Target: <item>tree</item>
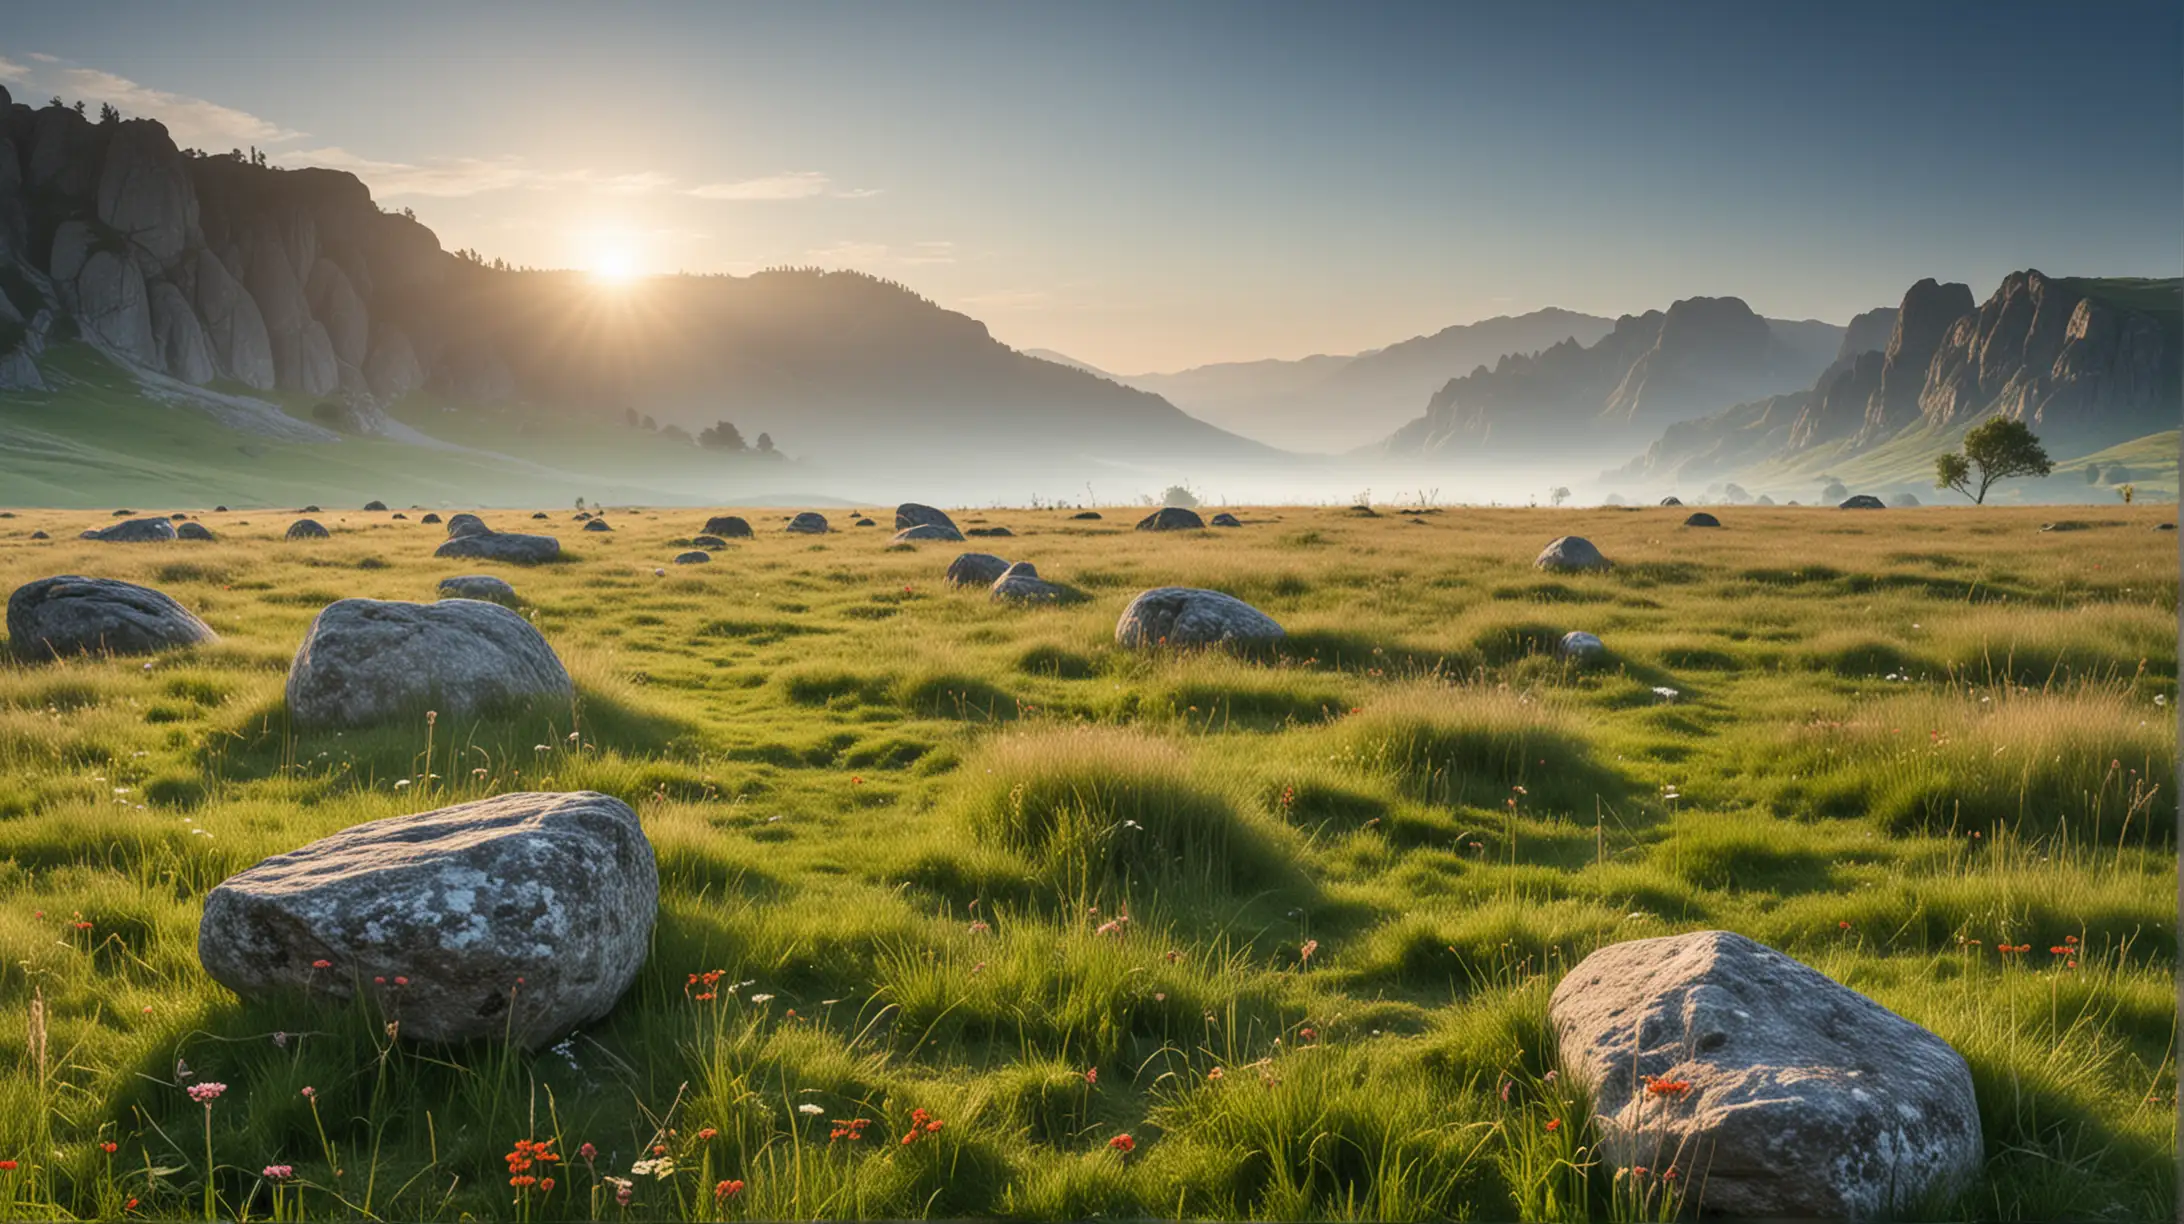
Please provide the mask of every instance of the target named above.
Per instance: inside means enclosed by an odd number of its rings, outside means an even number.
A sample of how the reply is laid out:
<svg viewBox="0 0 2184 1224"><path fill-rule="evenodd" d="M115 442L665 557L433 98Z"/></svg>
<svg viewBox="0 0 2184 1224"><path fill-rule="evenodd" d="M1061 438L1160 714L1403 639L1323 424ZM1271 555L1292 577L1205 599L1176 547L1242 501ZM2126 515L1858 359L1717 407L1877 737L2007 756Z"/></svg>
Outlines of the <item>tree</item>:
<svg viewBox="0 0 2184 1224"><path fill-rule="evenodd" d="M2049 476L2054 466L2037 438L2022 420L1998 416L1972 429L1965 437L1963 453L1947 453L1936 458L1936 487L1954 489L1981 504L1991 487L2000 480L2021 476Z"/></svg>
<svg viewBox="0 0 2184 1224"><path fill-rule="evenodd" d="M759 453L766 454L775 453L775 445L769 433L761 432L757 438L755 448Z"/></svg>
<svg viewBox="0 0 2184 1224"><path fill-rule="evenodd" d="M1185 485L1171 485L1162 494L1162 504L1169 507L1194 508L1200 504L1200 499Z"/></svg>
<svg viewBox="0 0 2184 1224"><path fill-rule="evenodd" d="M1741 505L1753 501L1752 495L1738 483L1730 482L1723 487L1723 495L1729 503Z"/></svg>
<svg viewBox="0 0 2184 1224"><path fill-rule="evenodd" d="M1566 487L1559 486L1551 490L1551 501L1554 506L1559 506L1571 498L1571 490Z"/></svg>
<svg viewBox="0 0 2184 1224"><path fill-rule="evenodd" d="M625 407L625 426L632 429L639 428L641 419L639 413L632 407Z"/></svg>
<svg viewBox="0 0 2184 1224"><path fill-rule="evenodd" d="M721 421L701 431L697 439L699 445L706 448L734 452L742 452L748 449L748 445L735 425L726 421Z"/></svg>
<svg viewBox="0 0 2184 1224"><path fill-rule="evenodd" d="M693 441L690 434L679 426L674 424L668 424L661 429L662 436L684 443L688 443Z"/></svg>
<svg viewBox="0 0 2184 1224"><path fill-rule="evenodd" d="M1827 482L1822 489L1820 495L1822 501L1832 502L1841 501L1849 496L1848 488L1839 480L1832 478L1826 478Z"/></svg>
<svg viewBox="0 0 2184 1224"><path fill-rule="evenodd" d="M110 103L102 103L99 122L103 126L115 124L119 122L121 118L119 111Z"/></svg>

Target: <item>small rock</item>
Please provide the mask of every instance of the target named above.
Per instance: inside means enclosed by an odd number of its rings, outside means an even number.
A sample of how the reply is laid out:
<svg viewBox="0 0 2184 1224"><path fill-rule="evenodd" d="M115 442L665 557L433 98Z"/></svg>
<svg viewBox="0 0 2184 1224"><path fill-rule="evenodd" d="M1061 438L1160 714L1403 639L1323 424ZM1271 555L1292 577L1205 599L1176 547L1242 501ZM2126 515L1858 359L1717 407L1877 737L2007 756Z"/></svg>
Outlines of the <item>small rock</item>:
<svg viewBox="0 0 2184 1224"><path fill-rule="evenodd" d="M1200 516L1187 508L1170 506L1161 508L1136 524L1136 531L1162 531L1199 529L1206 526Z"/></svg>
<svg viewBox="0 0 2184 1224"><path fill-rule="evenodd" d="M1096 511L1081 511L1070 516L1072 520L1085 521L1103 520L1103 515Z"/></svg>
<svg viewBox="0 0 2184 1224"><path fill-rule="evenodd" d="M724 539L711 535L699 535L689 542L696 547L708 550L721 549L729 547L728 542Z"/></svg>
<svg viewBox="0 0 2184 1224"><path fill-rule="evenodd" d="M709 518L703 529L707 535L729 538L749 538L753 536L753 529L743 517L727 515Z"/></svg>
<svg viewBox="0 0 2184 1224"><path fill-rule="evenodd" d="M1029 562L1016 562L1008 567L990 588L990 599L1000 602L1054 602L1060 599L1061 589L1039 578L1036 568Z"/></svg>
<svg viewBox="0 0 2184 1224"><path fill-rule="evenodd" d="M438 524L442 522L440 514L428 512L421 517L419 522L423 524Z"/></svg>
<svg viewBox="0 0 2184 1224"><path fill-rule="evenodd" d="M803 512L794 516L784 529L789 532L804 534L825 534L831 530L825 517L815 512Z"/></svg>
<svg viewBox="0 0 2184 1224"><path fill-rule="evenodd" d="M1557 651L1560 656L1579 661L1590 661L1605 654L1604 644L1595 634L1582 631L1570 631L1559 640Z"/></svg>
<svg viewBox="0 0 2184 1224"><path fill-rule="evenodd" d="M672 559L674 564L701 564L710 562L711 558L709 554L700 550L694 550L680 553Z"/></svg>
<svg viewBox="0 0 2184 1224"><path fill-rule="evenodd" d="M1838 509L1855 510L1877 510L1886 508L1883 502L1877 497L1871 495L1861 494L1852 496L1839 504Z"/></svg>
<svg viewBox="0 0 2184 1224"><path fill-rule="evenodd" d="M1013 538L1014 534L1010 528L1003 526L977 527L968 529L964 534L969 537L988 538Z"/></svg>
<svg viewBox="0 0 2184 1224"><path fill-rule="evenodd" d="M212 541L216 538L213 533L200 522L191 521L183 524L177 528L177 539L203 541Z"/></svg>
<svg viewBox="0 0 2184 1224"><path fill-rule="evenodd" d="M531 516L533 520L546 520L551 517L545 511L536 512Z"/></svg>
<svg viewBox="0 0 2184 1224"><path fill-rule="evenodd" d="M926 523L915 525L897 532L892 538L891 543L899 544L923 541L961 542L965 536L952 524L946 525Z"/></svg>
<svg viewBox="0 0 2184 1224"><path fill-rule="evenodd" d="M303 506L297 513L302 514L314 514L323 512L322 508L315 504Z"/></svg>
<svg viewBox="0 0 2184 1224"><path fill-rule="evenodd" d="M37 580L14 590L7 603L6 620L10 647L16 658L28 664L66 655L107 653L133 656L218 640L209 626L162 592L116 580L66 575Z"/></svg>
<svg viewBox="0 0 2184 1224"><path fill-rule="evenodd" d="M51 538L48 533L42 530L38 530L31 533L28 538L32 540L47 540Z"/></svg>
<svg viewBox="0 0 2184 1224"><path fill-rule="evenodd" d="M314 520L306 518L297 520L288 527L284 537L289 540L314 539L328 539L330 534L324 526Z"/></svg>
<svg viewBox="0 0 2184 1224"><path fill-rule="evenodd" d="M443 542L434 552L437 557L464 557L502 561L515 564L539 564L558 560L561 554L558 540L550 536L485 531L451 538Z"/></svg>
<svg viewBox="0 0 2184 1224"><path fill-rule="evenodd" d="M608 532L614 529L603 519L595 518L585 523L583 530L587 532Z"/></svg>
<svg viewBox="0 0 2184 1224"><path fill-rule="evenodd" d="M298 727L334 727L377 723L436 710L443 717L456 717L539 698L567 699L573 693L569 675L537 629L515 612L492 603L460 598L428 604L348 598L326 606L313 621L290 667L285 691L291 717Z"/></svg>
<svg viewBox="0 0 2184 1224"><path fill-rule="evenodd" d="M368 512L384 512L388 510L388 506L382 501L375 499L364 504L362 510Z"/></svg>
<svg viewBox="0 0 2184 1224"><path fill-rule="evenodd" d="M1212 527L1237 528L1244 524L1232 513L1223 512L1216 514L1210 521Z"/></svg>
<svg viewBox="0 0 2184 1224"><path fill-rule="evenodd" d="M214 508L215 512L224 513L228 512L229 508L224 505L219 505Z"/></svg>
<svg viewBox="0 0 2184 1224"><path fill-rule="evenodd" d="M463 575L446 578L440 581L437 588L439 597L479 600L514 607L520 602L515 588L502 578L486 575Z"/></svg>
<svg viewBox="0 0 2184 1224"><path fill-rule="evenodd" d="M1114 638L1120 646L1132 647L1209 645L1233 641L1269 641L1286 636L1280 625L1248 604L1223 593L1195 588L1167 587L1145 591L1133 598L1118 620Z"/></svg>
<svg viewBox="0 0 2184 1224"><path fill-rule="evenodd" d="M176 540L177 534L171 521L163 516L126 520L105 528L84 531L81 538L104 542L159 542Z"/></svg>
<svg viewBox="0 0 2184 1224"><path fill-rule="evenodd" d="M1010 568L1010 562L988 553L971 552L959 555L948 567L944 576L945 581L954 586L972 586L989 587Z"/></svg>
<svg viewBox="0 0 2184 1224"><path fill-rule="evenodd" d="M247 999L312 991L343 1000L371 991L404 1038L440 1042L505 1038L536 1049L609 1012L646 962L658 908L657 859L633 811L610 795L578 792L509 794L438 810L368 822L261 862L216 886L205 899L199 934L199 958L208 975Z"/></svg>
<svg viewBox="0 0 2184 1224"><path fill-rule="evenodd" d="M874 527L878 525L874 519L867 517L861 517L853 521L853 525L857 527L864 528Z"/></svg>
<svg viewBox="0 0 2184 1224"><path fill-rule="evenodd" d="M2165 521L2157 524L2154 529L2158 531L2173 531L2177 530L2177 523L2170 521ZM42 536L43 533L38 533Z"/></svg>
<svg viewBox="0 0 2184 1224"><path fill-rule="evenodd" d="M1689 515L1682 524L1686 527L1701 528L1717 528L1722 525L1717 517L1708 512L1700 511Z"/></svg>
<svg viewBox="0 0 2184 1224"><path fill-rule="evenodd" d="M915 503L903 503L897 507L895 514L895 528L899 533L920 526L940 526L956 533L958 527L950 516L937 508ZM959 533L952 538L961 538ZM941 538L937 537L918 537L923 538Z"/></svg>
<svg viewBox="0 0 2184 1224"><path fill-rule="evenodd" d="M1611 564L1590 541L1580 537L1568 536L1559 538L1549 544L1536 558L1535 564L1538 568L1558 571L1600 569L1609 568Z"/></svg>

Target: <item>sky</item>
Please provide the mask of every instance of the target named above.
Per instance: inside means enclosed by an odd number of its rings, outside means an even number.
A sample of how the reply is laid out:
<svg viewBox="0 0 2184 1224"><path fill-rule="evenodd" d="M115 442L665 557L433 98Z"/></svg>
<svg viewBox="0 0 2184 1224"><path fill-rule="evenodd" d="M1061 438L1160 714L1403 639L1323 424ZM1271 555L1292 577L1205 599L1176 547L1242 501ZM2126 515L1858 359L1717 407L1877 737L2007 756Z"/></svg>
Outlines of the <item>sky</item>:
<svg viewBox="0 0 2184 1224"><path fill-rule="evenodd" d="M1736 294L1770 316L1845 321L1927 276L1968 282L1982 299L2008 271L2032 266L2055 275L2178 275L2184 261L2184 7L2174 3L1622 4L952 3L291 5L54 0L11 5L0 38L0 83L35 106L54 94L163 119L185 147L261 147L275 163L352 169L384 204L411 207L444 243L527 266L738 274L782 264L856 268L904 282L1018 347L1054 349L1117 374L1377 347L1453 324L1553 305L1614 316L1697 294Z"/></svg>

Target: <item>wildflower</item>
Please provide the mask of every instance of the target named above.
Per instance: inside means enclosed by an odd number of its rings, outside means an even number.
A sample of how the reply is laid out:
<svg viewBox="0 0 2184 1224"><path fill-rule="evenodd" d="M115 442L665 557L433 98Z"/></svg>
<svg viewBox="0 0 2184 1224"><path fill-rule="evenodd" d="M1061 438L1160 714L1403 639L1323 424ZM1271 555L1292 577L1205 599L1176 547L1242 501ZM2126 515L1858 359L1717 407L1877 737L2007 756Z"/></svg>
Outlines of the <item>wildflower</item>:
<svg viewBox="0 0 2184 1224"><path fill-rule="evenodd" d="M811 1103L797 1105L797 1112L807 1116L816 1116L825 1112L822 1106Z"/></svg>
<svg viewBox="0 0 2184 1224"><path fill-rule="evenodd" d="M970 934L977 935L988 934L991 930L990 925L983 920L977 920L970 923L967 929Z"/></svg>
<svg viewBox="0 0 2184 1224"><path fill-rule="evenodd" d="M697 1132L696 1137L701 1142L710 1140L716 1137L718 1133L717 1129L709 1127L705 1127Z"/></svg>
<svg viewBox="0 0 2184 1224"><path fill-rule="evenodd" d="M1851 922L1844 920L1838 924L1840 930L1849 930L1851 927Z"/></svg>
<svg viewBox="0 0 2184 1224"><path fill-rule="evenodd" d="M1315 939L1306 941L1300 948L1300 963L1308 962L1319 946L1319 942Z"/></svg>
<svg viewBox="0 0 2184 1224"><path fill-rule="evenodd" d="M113 1154L118 1151L118 1143L111 1141L105 1141L100 1146L102 1151L109 1155Z"/></svg>
<svg viewBox="0 0 2184 1224"><path fill-rule="evenodd" d="M1225 1078L1225 1073L1223 1069L1219 1067L1214 1067L1209 1072L1207 1077L1209 1082L1216 1082Z"/></svg>
<svg viewBox="0 0 2184 1224"><path fill-rule="evenodd" d="M1095 933L1102 936L1119 936L1123 931L1128 921L1127 916L1122 916L1104 923L1097 927Z"/></svg>
<svg viewBox="0 0 2184 1224"><path fill-rule="evenodd" d="M1672 1080L1662 1077L1647 1077L1646 1089L1649 1094L1658 1096L1686 1094L1690 1089L1692 1084L1687 1080Z"/></svg>
<svg viewBox="0 0 2184 1224"><path fill-rule="evenodd" d="M317 1094L315 1088L311 1086L305 1086L301 1091L301 1095L307 1099L315 1099Z"/></svg>
<svg viewBox="0 0 2184 1224"><path fill-rule="evenodd" d="M761 993L750 996L750 1001L755 1004L762 1004L771 1000L776 997L773 993Z"/></svg>
<svg viewBox="0 0 2184 1224"><path fill-rule="evenodd" d="M830 1135L830 1142L845 1139L852 1141L862 1140L864 1131L870 1124L870 1119L858 1118L851 1120L833 1120Z"/></svg>
<svg viewBox="0 0 2184 1224"><path fill-rule="evenodd" d="M597 1150L591 1142L584 1142L578 1150L578 1155L587 1162L593 1161L597 1154Z"/></svg>
<svg viewBox="0 0 2184 1224"><path fill-rule="evenodd" d="M291 1179L295 1173L291 1165L268 1165L263 1168L262 1175L265 1179L273 1181L285 1181Z"/></svg>
<svg viewBox="0 0 2184 1224"><path fill-rule="evenodd" d="M1297 1036L1300 1041L1310 1042L1316 1041L1318 1035L1315 1028L1308 1026L1298 1029Z"/></svg>
<svg viewBox="0 0 2184 1224"><path fill-rule="evenodd" d="M394 983L397 987L405 987L409 985L409 979L405 976L398 976L393 979Z"/></svg>
<svg viewBox="0 0 2184 1224"><path fill-rule="evenodd" d="M1084 1081L1088 1085L1096 1085L1098 1077L1097 1066L1087 1069L1083 1074Z"/></svg>
<svg viewBox="0 0 2184 1224"><path fill-rule="evenodd" d="M631 1174L638 1176L650 1175L664 1181L673 1174L675 1167L673 1159L663 1156L636 1162L631 1166Z"/></svg>
<svg viewBox="0 0 2184 1224"><path fill-rule="evenodd" d="M1136 1145L1133 1137L1127 1133L1116 1135L1109 1140L1107 1147L1125 1156L1134 1151Z"/></svg>
<svg viewBox="0 0 2184 1224"><path fill-rule="evenodd" d="M215 1082L205 1082L188 1087L186 1091L192 1100L209 1107L211 1103L225 1092L227 1086L223 1083Z"/></svg>
<svg viewBox="0 0 2184 1224"><path fill-rule="evenodd" d="M1556 1119L1550 1118L1545 1125L1545 1130L1550 1133L1558 1131L1561 1125L1560 1119Z"/></svg>
<svg viewBox="0 0 2184 1224"><path fill-rule="evenodd" d="M555 1181L552 1177L541 1178L538 1184L539 1188L542 1193L550 1193L553 1189L555 1185Z"/></svg>
<svg viewBox="0 0 2184 1224"><path fill-rule="evenodd" d="M741 1179L721 1180L714 1189L716 1200L724 1200L743 1191L746 1183Z"/></svg>
<svg viewBox="0 0 2184 1224"><path fill-rule="evenodd" d="M126 1202L124 1206L124 1211L134 1211L138 1208L140 1200L135 1197L131 1197Z"/></svg>
<svg viewBox="0 0 2184 1224"><path fill-rule="evenodd" d="M18 1167L18 1162L12 1159L0 1160L0 1172L14 1172Z"/></svg>
<svg viewBox="0 0 2184 1224"><path fill-rule="evenodd" d="M315 970L329 970L332 966L332 961L322 958L313 961L311 967Z"/></svg>
<svg viewBox="0 0 2184 1224"><path fill-rule="evenodd" d="M615 1187L616 1200L619 1205L625 1207L630 1205L632 1198L632 1182L626 1179L611 1176L607 1176L601 1180Z"/></svg>

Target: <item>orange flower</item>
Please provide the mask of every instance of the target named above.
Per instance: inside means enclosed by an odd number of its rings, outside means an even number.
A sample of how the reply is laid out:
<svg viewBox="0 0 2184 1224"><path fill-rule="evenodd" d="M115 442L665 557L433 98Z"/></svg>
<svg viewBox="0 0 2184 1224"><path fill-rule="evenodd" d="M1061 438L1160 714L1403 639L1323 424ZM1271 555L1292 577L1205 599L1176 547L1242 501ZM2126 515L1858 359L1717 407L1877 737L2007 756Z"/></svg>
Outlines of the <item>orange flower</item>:
<svg viewBox="0 0 2184 1224"><path fill-rule="evenodd" d="M1646 1089L1649 1094L1658 1096L1673 1095L1681 1095L1690 1091L1691 1085L1688 1080L1672 1080L1661 1077L1647 1077Z"/></svg>
<svg viewBox="0 0 2184 1224"><path fill-rule="evenodd" d="M1558 1131L1561 1125L1560 1119L1549 1119L1544 1126L1547 1132L1552 1133Z"/></svg>
<svg viewBox="0 0 2184 1224"><path fill-rule="evenodd" d="M721 1180L715 1187L716 1200L724 1200L742 1192L745 1188L746 1183L741 1179Z"/></svg>
<svg viewBox="0 0 2184 1224"><path fill-rule="evenodd" d="M1126 1133L1114 1136L1108 1142L1109 1148L1125 1156L1133 1152L1136 1145L1133 1137Z"/></svg>

